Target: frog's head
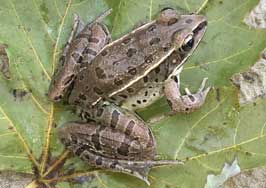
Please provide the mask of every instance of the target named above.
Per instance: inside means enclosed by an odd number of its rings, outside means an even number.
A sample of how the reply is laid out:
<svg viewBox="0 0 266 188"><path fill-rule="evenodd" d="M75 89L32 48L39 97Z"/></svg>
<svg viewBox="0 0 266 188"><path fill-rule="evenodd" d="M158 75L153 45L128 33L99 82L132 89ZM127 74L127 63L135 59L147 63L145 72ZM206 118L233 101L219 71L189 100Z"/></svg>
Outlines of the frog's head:
<svg viewBox="0 0 266 188"><path fill-rule="evenodd" d="M161 24L167 25L169 29L168 32L171 32L167 35L172 37L171 42L172 40L172 46L174 46L175 50L182 55L182 61L179 65L179 67L182 66L183 62L185 62L186 58L189 57L196 48L201 40L206 30L207 26L207 20L205 16L201 15L192 14L188 15L177 15L176 11L172 9L166 9L162 11L158 20Z"/></svg>
<svg viewBox="0 0 266 188"><path fill-rule="evenodd" d="M75 74L73 74L74 70L73 66L76 64L70 63L64 63L60 58L60 61L57 70L56 70L52 80L51 81L48 92L48 99L54 102L59 102L63 100L71 90L71 86L74 81L75 77Z"/></svg>
<svg viewBox="0 0 266 188"><path fill-rule="evenodd" d="M206 30L207 24L206 16L198 15L191 14L193 15L184 15L180 16L178 22L179 22L178 27L175 34L174 33L174 37L173 41L176 49L177 50L184 54L189 54L193 52L198 45L202 38Z"/></svg>

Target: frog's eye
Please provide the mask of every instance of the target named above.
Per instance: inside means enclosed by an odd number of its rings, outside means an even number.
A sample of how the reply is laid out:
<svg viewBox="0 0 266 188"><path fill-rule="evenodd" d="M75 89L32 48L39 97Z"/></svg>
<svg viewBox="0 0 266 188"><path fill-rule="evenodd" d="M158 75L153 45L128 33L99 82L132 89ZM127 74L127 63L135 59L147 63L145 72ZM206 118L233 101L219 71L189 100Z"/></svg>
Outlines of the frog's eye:
<svg viewBox="0 0 266 188"><path fill-rule="evenodd" d="M194 44L194 40L193 35L188 35L185 39L182 45L181 50L186 52L192 49Z"/></svg>

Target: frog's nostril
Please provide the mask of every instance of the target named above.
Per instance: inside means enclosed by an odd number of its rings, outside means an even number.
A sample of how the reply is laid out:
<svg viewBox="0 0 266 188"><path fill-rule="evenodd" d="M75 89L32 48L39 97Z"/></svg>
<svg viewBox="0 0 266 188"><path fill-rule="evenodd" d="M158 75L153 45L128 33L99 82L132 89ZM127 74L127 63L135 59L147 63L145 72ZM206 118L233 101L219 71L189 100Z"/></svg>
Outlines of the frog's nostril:
<svg viewBox="0 0 266 188"><path fill-rule="evenodd" d="M193 32L195 34L196 34L207 26L207 21L203 21L205 22L200 23L197 27Z"/></svg>

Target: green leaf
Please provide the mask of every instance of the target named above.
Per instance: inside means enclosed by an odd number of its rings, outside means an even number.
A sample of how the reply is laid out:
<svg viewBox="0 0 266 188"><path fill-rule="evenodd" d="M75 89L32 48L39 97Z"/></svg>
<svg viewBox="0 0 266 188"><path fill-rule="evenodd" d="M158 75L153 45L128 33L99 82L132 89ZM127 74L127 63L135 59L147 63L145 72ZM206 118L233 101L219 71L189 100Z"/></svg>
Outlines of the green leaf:
<svg viewBox="0 0 266 188"><path fill-rule="evenodd" d="M237 156L241 169L256 167L266 164L264 147L266 143L265 134L266 117L265 112L266 101L261 99L252 104L239 107L237 98L238 92L232 85L229 80L232 75L248 68L257 60L266 43L265 30L256 30L248 27L242 21L247 13L260 1L256 0L221 0L217 1L211 0L156 0L144 1L122 0L10 0L0 0L0 43L8 45L7 52L10 62L10 77L9 81L0 75L0 170L11 170L31 174L36 180L28 187L35 187L38 181L49 187L55 183L60 187L95 187L146 187L144 183L137 179L127 175L100 170L91 169L78 158L68 159L69 154L58 140L56 134L57 126L69 120L78 119L65 105L55 105L47 100L46 94L53 71L57 63L61 51L70 33L74 13L80 14L84 21L90 22L106 9L113 8L113 13L104 21L108 26L114 38L118 38L127 33L136 25L155 18L163 7L172 7L182 12L200 12L208 17L209 23L207 33L199 47L187 63L181 77L183 86L191 88L195 91L204 77L209 77L210 85L216 87L210 93L203 108L191 114L177 114L151 126L156 138L160 157L164 159L180 159L187 160L184 166L159 167L152 170L149 177L151 181L151 187L203 187L208 174L219 173L225 161L230 162ZM169 108L163 99L147 109L139 111L140 115L146 119L158 115L167 113Z"/></svg>

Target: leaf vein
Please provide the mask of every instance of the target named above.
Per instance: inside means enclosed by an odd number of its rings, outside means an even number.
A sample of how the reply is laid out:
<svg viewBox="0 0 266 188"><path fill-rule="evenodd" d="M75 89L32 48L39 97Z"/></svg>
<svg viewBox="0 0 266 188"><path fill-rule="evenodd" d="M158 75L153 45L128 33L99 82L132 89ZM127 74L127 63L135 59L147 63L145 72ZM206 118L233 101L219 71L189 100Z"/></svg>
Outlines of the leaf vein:
<svg viewBox="0 0 266 188"><path fill-rule="evenodd" d="M69 0L63 16L61 19L58 31L58 35L56 41L53 52L52 63L52 74L54 73L55 69L56 53L57 55L58 46L60 39L62 31L65 21L65 19L67 15L72 2L72 0Z"/></svg>
<svg viewBox="0 0 266 188"><path fill-rule="evenodd" d="M0 112L4 115L11 126L17 135L18 135L19 139L21 142L27 154L33 163L34 163L38 168L39 164L34 156L31 151L31 150L23 136L18 132L14 124L11 120L7 115L1 106L0 107Z"/></svg>
<svg viewBox="0 0 266 188"><path fill-rule="evenodd" d="M177 159L179 153L184 145L185 142L190 135L193 129L199 125L199 123L213 112L218 109L218 108L225 100L224 98L222 101L217 104L214 108L209 111L204 115L197 121L193 124L191 128L189 129L184 137L175 153L175 155L174 159Z"/></svg>
<svg viewBox="0 0 266 188"><path fill-rule="evenodd" d="M31 48L36 59L46 76L48 80L51 80L51 77L50 76L44 67L42 62L41 61L39 56L29 36L28 35L27 31L25 30L24 25L23 25L21 20L20 19L14 4L12 1L13 0L9 0L10 3L16 18L18 23L22 26L23 27L21 27L26 39L27 39L28 42Z"/></svg>

